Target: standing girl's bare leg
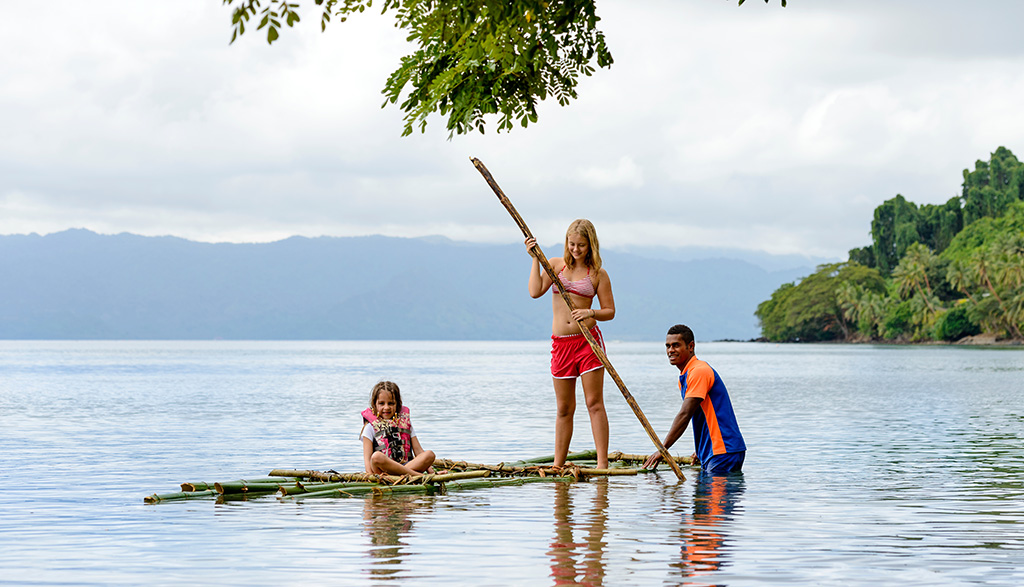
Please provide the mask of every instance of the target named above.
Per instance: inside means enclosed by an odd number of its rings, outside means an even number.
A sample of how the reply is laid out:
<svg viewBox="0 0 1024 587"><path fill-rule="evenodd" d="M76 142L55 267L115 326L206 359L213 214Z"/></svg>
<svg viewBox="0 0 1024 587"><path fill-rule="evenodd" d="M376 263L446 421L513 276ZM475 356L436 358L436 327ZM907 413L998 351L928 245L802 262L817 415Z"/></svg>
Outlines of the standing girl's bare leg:
<svg viewBox="0 0 1024 587"><path fill-rule="evenodd" d="M553 378L556 401L555 444L554 467L564 466L573 431L573 419L576 405L575 386L576 379L561 379Z"/></svg>
<svg viewBox="0 0 1024 587"><path fill-rule="evenodd" d="M597 454L597 467L603 469L608 467L609 424L603 398L603 385L605 370L603 367L580 375L590 419L593 437Z"/></svg>

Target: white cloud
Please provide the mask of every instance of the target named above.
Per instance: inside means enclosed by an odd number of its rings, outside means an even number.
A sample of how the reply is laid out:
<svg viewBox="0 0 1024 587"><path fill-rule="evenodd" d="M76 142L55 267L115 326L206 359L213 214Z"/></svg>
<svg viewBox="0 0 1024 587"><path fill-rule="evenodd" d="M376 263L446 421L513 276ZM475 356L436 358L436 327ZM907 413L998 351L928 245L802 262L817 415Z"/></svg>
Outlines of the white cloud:
<svg viewBox="0 0 1024 587"><path fill-rule="evenodd" d="M251 32L230 47L230 10L210 0L183 0L173 3L106 2L102 21L90 4L61 0L11 5L0 27L0 214L0 233L47 232L81 226L105 232L176 235L204 240L269 240L291 235L434 234L479 241L518 242L519 234L467 159L473 155L484 161L542 240L558 241L572 218L589 217L597 223L604 246L668 242L838 256L866 242L872 208L899 192L919 203L943 202L958 191L961 170L1001 145L1024 152L1024 52L1014 29L1024 16L1024 3L996 0L967 7L950 1L819 3L692 3L658 0L602 4L599 9L617 63L582 82L579 99L566 108L542 103L540 123L523 131L448 139L442 121L434 119L425 135L400 138L402 114L394 105L381 110L383 82L408 46L387 18L366 12L321 34L312 13L272 47Z"/></svg>
<svg viewBox="0 0 1024 587"><path fill-rule="evenodd" d="M644 182L642 170L630 156L621 156L613 165L599 166L589 166L580 170L577 174L578 179L583 185L595 189L627 188L636 189L642 187Z"/></svg>

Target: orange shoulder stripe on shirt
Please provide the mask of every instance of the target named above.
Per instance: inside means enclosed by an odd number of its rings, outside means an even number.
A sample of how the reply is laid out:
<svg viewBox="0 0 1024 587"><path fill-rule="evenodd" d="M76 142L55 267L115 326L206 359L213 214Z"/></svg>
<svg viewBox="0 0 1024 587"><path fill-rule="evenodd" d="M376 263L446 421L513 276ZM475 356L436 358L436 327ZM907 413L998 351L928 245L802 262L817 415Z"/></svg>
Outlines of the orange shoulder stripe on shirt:
<svg viewBox="0 0 1024 587"><path fill-rule="evenodd" d="M687 393L692 389L703 393L693 393L691 397L702 397L701 408L704 415L712 445L712 451L714 455L723 454L727 452L713 403L707 395L714 384L714 370L705 362L695 359L687 370Z"/></svg>
<svg viewBox="0 0 1024 587"><path fill-rule="evenodd" d="M705 399L701 405L704 414L712 444L712 451L714 455L723 454L727 452L718 422L716 413L713 405L710 399Z"/></svg>

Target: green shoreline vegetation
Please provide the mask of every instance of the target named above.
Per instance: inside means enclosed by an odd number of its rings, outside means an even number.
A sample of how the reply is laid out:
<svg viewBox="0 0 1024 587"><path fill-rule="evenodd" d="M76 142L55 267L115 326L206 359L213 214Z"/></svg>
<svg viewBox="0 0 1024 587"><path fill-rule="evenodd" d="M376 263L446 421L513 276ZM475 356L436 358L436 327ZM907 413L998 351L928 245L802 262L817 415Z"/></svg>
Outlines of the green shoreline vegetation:
<svg viewBox="0 0 1024 587"><path fill-rule="evenodd" d="M943 204L918 206L898 195L876 207L871 225L872 245L851 250L847 262L820 265L814 274L781 286L754 311L761 325L763 339L774 342L881 342L894 343L967 341L1020 344L1024 341L1024 165L1005 147L999 147L987 161L976 161L974 171L964 169L961 194Z"/></svg>

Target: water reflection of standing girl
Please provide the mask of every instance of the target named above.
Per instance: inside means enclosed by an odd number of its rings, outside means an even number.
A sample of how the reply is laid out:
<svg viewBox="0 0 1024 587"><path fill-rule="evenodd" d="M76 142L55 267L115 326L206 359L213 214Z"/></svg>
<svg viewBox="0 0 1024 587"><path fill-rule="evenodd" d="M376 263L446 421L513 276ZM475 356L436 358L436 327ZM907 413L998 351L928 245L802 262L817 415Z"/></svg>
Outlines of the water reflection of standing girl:
<svg viewBox="0 0 1024 587"><path fill-rule="evenodd" d="M551 560L551 575L555 585L579 585L598 586L603 584L606 567L604 556L608 501L608 479L599 479L588 485L596 489L589 515L578 522L574 516L573 492L582 489L567 483L555 483L555 498L554 502L555 534L549 553ZM586 531L582 542L575 542L574 535L575 531Z"/></svg>

